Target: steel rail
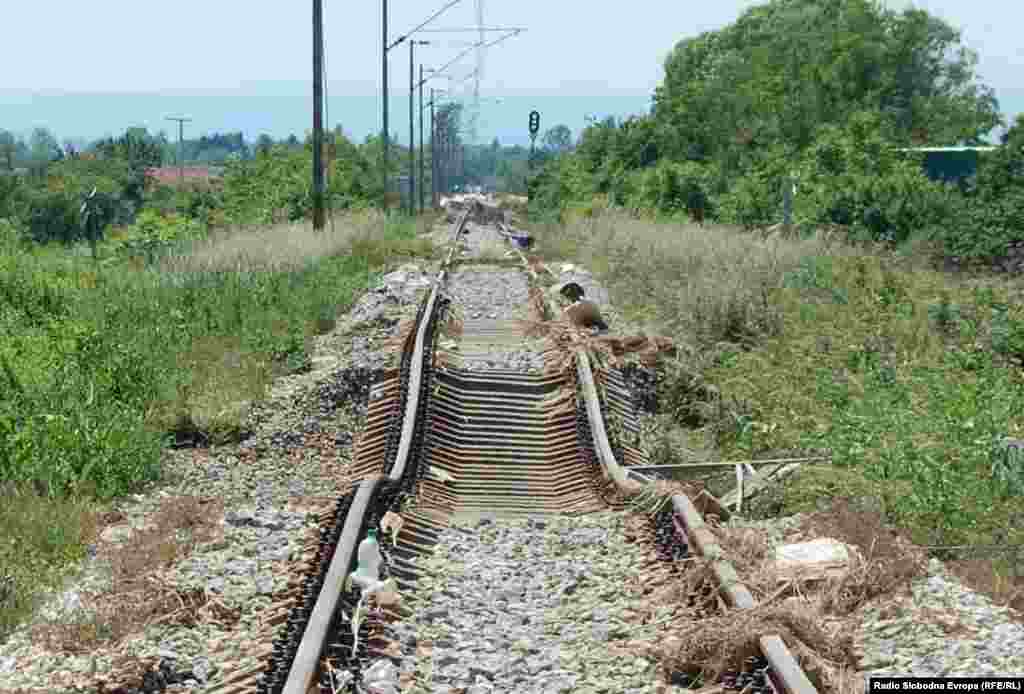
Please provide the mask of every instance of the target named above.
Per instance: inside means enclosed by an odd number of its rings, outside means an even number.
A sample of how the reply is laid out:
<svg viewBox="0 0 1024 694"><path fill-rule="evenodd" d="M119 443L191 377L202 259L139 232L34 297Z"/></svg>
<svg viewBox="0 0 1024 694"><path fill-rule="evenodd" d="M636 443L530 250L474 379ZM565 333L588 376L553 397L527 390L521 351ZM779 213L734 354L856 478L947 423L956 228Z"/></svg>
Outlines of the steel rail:
<svg viewBox="0 0 1024 694"><path fill-rule="evenodd" d="M417 331L411 364L411 369L407 391L408 395L402 421L402 430L396 458L392 467L388 474L392 480L400 480L404 474L417 422L417 414L420 408L420 389L422 378L426 333L436 309L438 297L446 275L447 270L451 263L470 212L467 208L456 223L450 250L432 286L430 295L422 319L417 327Z"/></svg>
<svg viewBox="0 0 1024 694"><path fill-rule="evenodd" d="M374 494L384 478L378 475L361 481L346 518L342 533L329 566L322 590L318 595L291 666L281 694L306 694L313 684L342 591L342 587L351 569L361 537L361 530ZM436 308L441 287L471 210L466 210L456 223L449 253L434 282L424 315L418 327L412 361L408 393L398 454L388 477L392 480L401 479L408 459L420 403L419 397L425 346L425 335Z"/></svg>
<svg viewBox="0 0 1024 694"><path fill-rule="evenodd" d="M319 669L319 663L342 591L342 587L349 573L352 562L355 558L362 527L371 499L383 478L379 476L372 479L364 480L359 487L346 517L341 536L329 566L324 585L317 598L281 694L307 694Z"/></svg>

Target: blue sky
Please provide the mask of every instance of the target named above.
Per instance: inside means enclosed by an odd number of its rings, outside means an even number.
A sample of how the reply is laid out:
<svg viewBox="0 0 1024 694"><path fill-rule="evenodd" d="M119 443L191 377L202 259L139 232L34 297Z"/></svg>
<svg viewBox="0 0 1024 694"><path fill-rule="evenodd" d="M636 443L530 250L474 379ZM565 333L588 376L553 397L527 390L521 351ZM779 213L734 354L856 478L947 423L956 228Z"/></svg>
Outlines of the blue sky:
<svg viewBox="0 0 1024 694"><path fill-rule="evenodd" d="M0 45L0 65L5 65L0 91L0 128L17 112L19 121L6 126L19 131L50 118L69 123L71 116L52 99L40 100L33 108L12 108L18 98L10 92L142 92L163 95L157 110L171 108L173 97L206 95L295 98L297 114L308 94L311 65L311 3L255 3L179 0L160 9L124 0L98 0L94 3L62 2L59 8L31 3L5 3L4 17L7 30ZM757 3L747 0L720 0L710 3L669 0L634 0L628 3L533 0L485 0L484 21L491 26L523 26L528 31L489 50L483 62L482 94L491 97L622 97L643 105L662 76L662 62L678 40L732 22L742 10ZM981 77L995 89L1005 112L1024 112L1024 46L1017 27L1024 25L1024 3L1015 0L918 0L917 4L962 29L965 43L979 52ZM324 0L329 88L332 96L373 96L380 87L380 2ZM390 0L391 37L413 27L449 0ZM424 35L436 44L417 48L418 61L439 67L476 38L474 33ZM408 75L408 51L403 45L391 55L391 76L399 119L408 117L404 100ZM472 26L475 21L475 0L460 0L431 26L438 28ZM471 55L453 72L463 76L475 66ZM195 131L222 129L223 123L197 123ZM358 130L374 128L365 115L355 119ZM287 131L303 129L305 115L293 125L274 125ZM118 108L110 108L111 129L117 130ZM96 136L95 132L68 132L62 127L60 135ZM147 124L160 122L166 113L145 117ZM905 7L905 0L889 0L890 6Z"/></svg>

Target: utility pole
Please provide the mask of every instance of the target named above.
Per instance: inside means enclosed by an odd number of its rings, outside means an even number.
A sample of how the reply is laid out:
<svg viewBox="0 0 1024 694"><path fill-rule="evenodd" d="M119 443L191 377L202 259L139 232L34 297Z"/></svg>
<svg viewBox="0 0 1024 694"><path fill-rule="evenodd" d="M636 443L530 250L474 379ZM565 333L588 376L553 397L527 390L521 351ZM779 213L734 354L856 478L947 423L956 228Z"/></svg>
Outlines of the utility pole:
<svg viewBox="0 0 1024 694"><path fill-rule="evenodd" d="M444 123L444 113L442 112L437 120L437 143L438 147L437 160L437 168L438 174L437 191L439 200L444 193L446 180L446 141Z"/></svg>
<svg viewBox="0 0 1024 694"><path fill-rule="evenodd" d="M432 209L437 208L437 135L435 121L435 89L431 88L430 108L431 126L431 195Z"/></svg>
<svg viewBox="0 0 1024 694"><path fill-rule="evenodd" d="M183 166L183 126L185 122L191 122L192 118L167 117L166 120L179 122L179 139L178 154L179 176L179 185L183 184L184 179Z"/></svg>
<svg viewBox="0 0 1024 694"><path fill-rule="evenodd" d="M452 191L451 183L452 171L451 165L452 139L450 129L450 117L444 120L444 128L442 134L443 141L442 145L443 155L442 192L449 195Z"/></svg>
<svg viewBox="0 0 1024 694"><path fill-rule="evenodd" d="M382 45L382 91L383 113L382 139L383 153L382 160L383 164L384 204L385 213L387 213L388 173L389 136L388 111L388 73L387 54L389 49L388 40L388 14L387 10L388 0L382 0L382 24L383 28Z"/></svg>
<svg viewBox="0 0 1024 694"><path fill-rule="evenodd" d="M424 73L422 62L419 67L419 74L418 93L419 99L418 103L419 109L419 151L420 155L419 160L419 207L421 215L424 211L425 182L424 177L424 159L425 155L424 146L423 123L423 87L424 83L423 74Z"/></svg>
<svg viewBox="0 0 1024 694"><path fill-rule="evenodd" d="M389 51L407 40L421 30L454 5L458 4L462 0L449 0L446 4L417 26L403 35L399 36L395 41L389 44L388 39L388 0L382 0L382 105L383 111L382 136L383 154L382 158L383 166L383 177L385 196L387 192L389 152L390 146L389 128L388 87L388 69L387 58ZM411 137L409 146L412 147Z"/></svg>
<svg viewBox="0 0 1024 694"><path fill-rule="evenodd" d="M410 215L415 214L415 157L414 134L414 99L415 95L414 74L414 46L419 45L430 45L430 41L419 41L409 39L409 83L410 87L409 102L409 202L408 208ZM421 67L421 80L422 78L422 65Z"/></svg>
<svg viewBox="0 0 1024 694"><path fill-rule="evenodd" d="M322 231L324 227L324 173L322 157L323 151L323 21L322 13L323 0L313 0L313 97L314 101L313 140L313 225L314 231Z"/></svg>
<svg viewBox="0 0 1024 694"><path fill-rule="evenodd" d="M412 217L416 212L416 205L413 201L416 191L416 185L415 181L416 175L416 147L413 146L413 98L417 91L413 87L413 50L420 41L414 41L410 38L409 45L409 216Z"/></svg>

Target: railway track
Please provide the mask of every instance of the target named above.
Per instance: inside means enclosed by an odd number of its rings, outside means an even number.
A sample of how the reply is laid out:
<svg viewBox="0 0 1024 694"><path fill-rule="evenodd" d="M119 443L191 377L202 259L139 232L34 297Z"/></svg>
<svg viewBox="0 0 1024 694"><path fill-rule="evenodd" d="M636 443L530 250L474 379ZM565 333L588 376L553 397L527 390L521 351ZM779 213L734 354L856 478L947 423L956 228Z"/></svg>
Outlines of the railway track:
<svg viewBox="0 0 1024 694"><path fill-rule="evenodd" d="M414 595L420 571L418 562L430 554L440 535L456 521L486 514L516 518L557 514L585 514L611 508L622 509L651 490L623 466L644 463L644 453L626 444L637 425L633 397L625 379L618 371L596 368L584 349L571 355L571 368L548 372L466 368L489 347L523 340L519 324L495 319L461 320L447 290L457 263L456 252L474 209L471 205L452 225L449 249L402 345L401 367L377 383L354 451L352 488L321 516L319 534L306 545L306 557L285 595L272 610L249 665L222 673L207 691L213 694L306 694L310 692L356 691L363 670L370 661L388 656L385 624L409 618L412 612L401 603L387 602L367 613L360 587L345 580L356 567L358 546L372 529L391 540L379 543L385 559L383 578L392 578L400 596ZM663 553L677 558L690 553L709 558L722 602L737 609L755 607L754 597L742 584L689 497L677 495L663 502L650 536ZM760 655L748 660L749 674L729 675L716 685L719 689L813 694L816 690L779 636L759 634ZM542 355L549 364L566 357L554 347ZM556 310L535 295L535 308L551 314ZM536 283L536 273L519 252L523 268ZM609 431L610 414L623 430ZM462 350L445 348L457 336Z"/></svg>

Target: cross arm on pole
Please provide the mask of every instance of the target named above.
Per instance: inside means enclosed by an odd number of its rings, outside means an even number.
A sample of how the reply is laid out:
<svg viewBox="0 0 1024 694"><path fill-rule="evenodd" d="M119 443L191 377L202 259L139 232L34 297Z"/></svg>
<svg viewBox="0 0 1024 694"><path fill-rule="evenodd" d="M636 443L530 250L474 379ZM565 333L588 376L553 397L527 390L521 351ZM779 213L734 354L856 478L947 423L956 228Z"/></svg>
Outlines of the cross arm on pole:
<svg viewBox="0 0 1024 694"><path fill-rule="evenodd" d="M391 50L404 42L408 37L407 35L401 35L396 40L386 47L385 52L389 52Z"/></svg>

